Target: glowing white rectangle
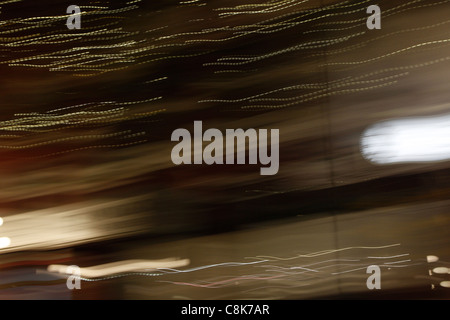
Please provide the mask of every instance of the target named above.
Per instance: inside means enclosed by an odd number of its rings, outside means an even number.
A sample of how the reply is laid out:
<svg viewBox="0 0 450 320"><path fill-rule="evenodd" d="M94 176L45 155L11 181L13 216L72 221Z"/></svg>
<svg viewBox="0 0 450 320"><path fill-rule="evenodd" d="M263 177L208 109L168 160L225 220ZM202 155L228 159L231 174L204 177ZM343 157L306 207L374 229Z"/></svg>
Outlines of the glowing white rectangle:
<svg viewBox="0 0 450 320"><path fill-rule="evenodd" d="M386 121L378 123L368 128L363 134L361 138L361 152L364 157L370 161L379 164L387 164L415 162L419 163L450 160L450 115L442 115L440 116L404 119Z"/></svg>

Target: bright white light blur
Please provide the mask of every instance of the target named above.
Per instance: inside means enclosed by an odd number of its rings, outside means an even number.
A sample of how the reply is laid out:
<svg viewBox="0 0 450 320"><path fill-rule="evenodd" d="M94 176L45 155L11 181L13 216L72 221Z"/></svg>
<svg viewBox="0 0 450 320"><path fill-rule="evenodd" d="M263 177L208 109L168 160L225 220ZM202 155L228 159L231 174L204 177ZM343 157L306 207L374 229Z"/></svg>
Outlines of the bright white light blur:
<svg viewBox="0 0 450 320"><path fill-rule="evenodd" d="M434 268L433 271L434 273L439 274L445 274L449 273L449 269L445 267L436 267L438 268Z"/></svg>
<svg viewBox="0 0 450 320"><path fill-rule="evenodd" d="M387 164L411 162L428 162L450 160L450 115L442 116L394 120L378 123L368 128L363 134L361 141L361 151L364 157L372 162L380 164Z"/></svg>
<svg viewBox="0 0 450 320"><path fill-rule="evenodd" d="M432 255L428 255L427 258L427 262L430 263L436 262L440 259L436 256Z"/></svg>
<svg viewBox="0 0 450 320"><path fill-rule="evenodd" d="M439 284L443 287L450 288L450 281L443 281Z"/></svg>
<svg viewBox="0 0 450 320"><path fill-rule="evenodd" d="M1 237L0 240L0 249L5 248L9 246L11 242L10 238L6 237Z"/></svg>
<svg viewBox="0 0 450 320"><path fill-rule="evenodd" d="M0 226L4 225L3 224L3 220L4 219L0 218Z"/></svg>
<svg viewBox="0 0 450 320"><path fill-rule="evenodd" d="M79 268L79 272L82 277L89 278L93 278L109 276L114 274L137 271L154 271L158 269L177 268L186 266L190 264L190 259L183 259L167 258L169 259L153 260L131 260L119 261L111 263L89 267ZM69 274L73 274L74 269L70 266L62 265L49 265L47 269L50 272Z"/></svg>

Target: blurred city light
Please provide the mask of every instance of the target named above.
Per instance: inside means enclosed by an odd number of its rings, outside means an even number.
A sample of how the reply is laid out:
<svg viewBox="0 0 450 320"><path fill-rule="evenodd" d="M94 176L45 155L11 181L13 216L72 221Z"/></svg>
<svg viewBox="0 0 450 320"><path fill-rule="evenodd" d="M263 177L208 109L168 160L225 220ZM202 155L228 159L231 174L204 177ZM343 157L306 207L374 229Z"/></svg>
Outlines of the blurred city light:
<svg viewBox="0 0 450 320"><path fill-rule="evenodd" d="M9 245L10 247L11 242L10 238L6 237L0 237L0 249L7 248Z"/></svg>
<svg viewBox="0 0 450 320"><path fill-rule="evenodd" d="M378 164L387 164L413 162L428 162L450 160L450 115L409 119L391 120L376 124L367 129L364 133L361 142L363 155L369 160Z"/></svg>

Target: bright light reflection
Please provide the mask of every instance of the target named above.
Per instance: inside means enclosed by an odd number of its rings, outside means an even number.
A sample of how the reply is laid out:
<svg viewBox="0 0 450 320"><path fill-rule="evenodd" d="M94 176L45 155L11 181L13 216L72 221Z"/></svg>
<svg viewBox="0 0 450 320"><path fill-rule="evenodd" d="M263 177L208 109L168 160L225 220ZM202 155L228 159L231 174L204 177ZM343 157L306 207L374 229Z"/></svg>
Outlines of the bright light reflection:
<svg viewBox="0 0 450 320"><path fill-rule="evenodd" d="M120 273L140 271L154 271L158 269L177 268L186 266L190 264L190 259L183 259L167 258L169 259L155 260L130 260L120 261L89 267L79 268L80 276L88 278L94 278L107 276ZM49 265L47 269L49 272L53 272L71 274L74 269L70 266L62 265Z"/></svg>
<svg viewBox="0 0 450 320"><path fill-rule="evenodd" d="M434 268L433 271L434 273L439 274L445 274L449 273L449 269L445 267L436 267L438 268Z"/></svg>
<svg viewBox="0 0 450 320"><path fill-rule="evenodd" d="M0 249L1 249L5 248L9 246L11 242L10 238L6 237L1 237L0 240Z"/></svg>
<svg viewBox="0 0 450 320"><path fill-rule="evenodd" d="M436 262L440 259L436 256L432 255L428 255L427 258L427 262L430 263Z"/></svg>
<svg viewBox="0 0 450 320"><path fill-rule="evenodd" d="M361 151L364 157L372 162L380 164L387 164L411 162L428 162L450 160L450 115L443 116L403 119L387 121L375 124L367 129L363 134L361 141Z"/></svg>

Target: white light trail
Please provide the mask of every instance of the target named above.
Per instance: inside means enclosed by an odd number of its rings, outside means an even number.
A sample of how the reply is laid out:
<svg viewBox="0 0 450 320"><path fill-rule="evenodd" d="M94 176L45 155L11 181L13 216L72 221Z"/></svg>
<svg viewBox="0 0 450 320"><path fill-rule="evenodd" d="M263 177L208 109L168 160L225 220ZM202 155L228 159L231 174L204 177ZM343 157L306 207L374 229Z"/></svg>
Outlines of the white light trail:
<svg viewBox="0 0 450 320"><path fill-rule="evenodd" d="M80 268L80 276L87 278L96 278L108 276L121 273L136 271L153 270L182 267L189 265L191 260L187 259L178 259L168 258L170 259L154 260L133 260L119 261L111 263L89 267ZM70 266L62 265L49 265L47 269L49 272L53 272L65 274L72 274Z"/></svg>
<svg viewBox="0 0 450 320"><path fill-rule="evenodd" d="M0 249L2 249L8 247L11 243L11 242L10 238L6 237L0 237Z"/></svg>
<svg viewBox="0 0 450 320"><path fill-rule="evenodd" d="M368 128L363 134L361 141L361 152L365 158L374 163L379 164L412 163L421 163L450 160L450 115L442 115L440 116L391 120L379 123Z"/></svg>

